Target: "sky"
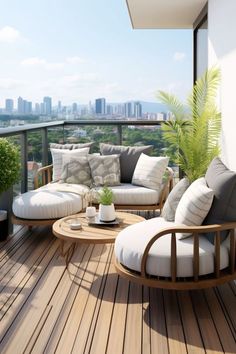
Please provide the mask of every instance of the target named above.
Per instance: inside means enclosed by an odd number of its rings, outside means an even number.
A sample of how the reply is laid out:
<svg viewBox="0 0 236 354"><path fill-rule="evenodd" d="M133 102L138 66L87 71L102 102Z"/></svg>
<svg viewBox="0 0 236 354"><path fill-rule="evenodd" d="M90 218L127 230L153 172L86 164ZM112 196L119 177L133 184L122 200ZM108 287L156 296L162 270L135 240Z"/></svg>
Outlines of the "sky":
<svg viewBox="0 0 236 354"><path fill-rule="evenodd" d="M156 102L156 91L163 90L174 93L180 98L184 100L192 85L192 30L133 30L131 24L125 0L0 0L1 9L0 28L0 107L4 107L6 98L11 98L15 100L20 96L27 100L35 102L41 102L44 96L52 96L54 106L59 99L64 104L70 104L74 102L85 104L100 97L105 97L108 102L122 102L130 100L142 100L152 102Z"/></svg>

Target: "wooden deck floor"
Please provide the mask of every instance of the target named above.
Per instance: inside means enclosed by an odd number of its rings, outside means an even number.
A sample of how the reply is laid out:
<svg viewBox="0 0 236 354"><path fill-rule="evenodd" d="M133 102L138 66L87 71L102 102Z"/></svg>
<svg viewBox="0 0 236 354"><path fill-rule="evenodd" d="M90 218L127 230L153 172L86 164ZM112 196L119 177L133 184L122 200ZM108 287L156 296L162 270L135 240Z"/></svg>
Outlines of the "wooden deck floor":
<svg viewBox="0 0 236 354"><path fill-rule="evenodd" d="M130 283L117 276L113 264L113 245L84 246L78 247L67 272L63 258L59 257L58 242L51 233L50 228L36 228L31 232L25 229L19 229L15 235L6 242L0 244L0 286L1 290L0 305L0 352L13 354L24 353L99 353L125 353L129 354L148 353L213 353L218 352L236 353L236 288L234 282L217 288L203 291L180 292L151 289Z"/></svg>

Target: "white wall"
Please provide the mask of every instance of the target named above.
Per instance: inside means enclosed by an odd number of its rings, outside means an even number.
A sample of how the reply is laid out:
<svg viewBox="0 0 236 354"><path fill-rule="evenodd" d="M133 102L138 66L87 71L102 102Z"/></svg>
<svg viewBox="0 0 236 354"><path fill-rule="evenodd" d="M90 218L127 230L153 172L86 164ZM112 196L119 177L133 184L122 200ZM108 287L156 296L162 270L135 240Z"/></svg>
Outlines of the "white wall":
<svg viewBox="0 0 236 354"><path fill-rule="evenodd" d="M219 98L219 103L222 114L222 159L228 167L236 171L236 0L209 0L208 11L208 27L209 41L208 60L209 68L217 63L221 70L221 84Z"/></svg>

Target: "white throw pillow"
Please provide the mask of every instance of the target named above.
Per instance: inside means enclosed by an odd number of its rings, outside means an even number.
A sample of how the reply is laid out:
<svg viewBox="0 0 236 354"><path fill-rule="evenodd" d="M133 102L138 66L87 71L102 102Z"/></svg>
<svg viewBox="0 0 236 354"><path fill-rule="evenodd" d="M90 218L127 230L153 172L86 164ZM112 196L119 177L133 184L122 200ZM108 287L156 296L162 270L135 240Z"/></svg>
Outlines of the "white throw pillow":
<svg viewBox="0 0 236 354"><path fill-rule="evenodd" d="M62 160L62 156L65 155L72 156L75 158L81 156L83 156L88 155L89 151L89 147L85 147L87 148L75 149L76 150L59 149L55 149L51 148L52 159L53 169L53 174L52 179L53 181L57 181L61 179L62 167L63 162Z"/></svg>
<svg viewBox="0 0 236 354"><path fill-rule="evenodd" d="M167 221L173 221L175 220L175 216L176 210L181 199L185 191L186 191L190 184L188 179L187 178L183 178L177 183L171 191L166 200L163 208L161 216Z"/></svg>
<svg viewBox="0 0 236 354"><path fill-rule="evenodd" d="M137 185L143 186L152 189L157 190L161 190L162 179L165 171L168 164L169 158L167 157L155 157L146 155L142 153L139 158L134 171L132 180L132 184Z"/></svg>
<svg viewBox="0 0 236 354"><path fill-rule="evenodd" d="M193 182L185 192L180 200L180 201L176 210L175 219L175 223L179 224L183 224L189 226L200 226L208 213L211 207L214 195L213 189L208 188L204 177L202 177ZM192 234L190 233L180 234L180 239L186 238Z"/></svg>

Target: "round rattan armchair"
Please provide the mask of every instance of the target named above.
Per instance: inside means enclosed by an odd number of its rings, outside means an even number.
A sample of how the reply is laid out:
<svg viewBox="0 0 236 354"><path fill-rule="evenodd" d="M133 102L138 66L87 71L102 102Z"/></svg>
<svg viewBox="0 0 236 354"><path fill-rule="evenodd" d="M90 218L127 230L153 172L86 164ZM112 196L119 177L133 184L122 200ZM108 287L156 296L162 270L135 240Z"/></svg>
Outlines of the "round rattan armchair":
<svg viewBox="0 0 236 354"><path fill-rule="evenodd" d="M144 285L152 287L177 290L187 290L212 287L236 279L236 270L235 257L236 247L235 236L236 222L232 222L220 225L213 225L194 227L177 227L175 226L162 229L153 236L146 245L142 254L139 271L129 268L120 262L117 256L115 262L117 273L129 280ZM165 277L161 276L148 274L147 265L149 257L150 249L157 240L164 237L169 234L170 236L170 276ZM182 277L178 276L178 257L177 246L178 241L176 235L185 232L192 233L192 276L188 277ZM199 236L210 232L214 232L214 250L213 254L214 260L214 268L213 273L201 275L199 271L200 267L200 255ZM221 232L226 230L229 231L227 251L228 255L227 266L221 269Z"/></svg>

